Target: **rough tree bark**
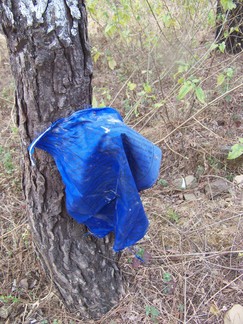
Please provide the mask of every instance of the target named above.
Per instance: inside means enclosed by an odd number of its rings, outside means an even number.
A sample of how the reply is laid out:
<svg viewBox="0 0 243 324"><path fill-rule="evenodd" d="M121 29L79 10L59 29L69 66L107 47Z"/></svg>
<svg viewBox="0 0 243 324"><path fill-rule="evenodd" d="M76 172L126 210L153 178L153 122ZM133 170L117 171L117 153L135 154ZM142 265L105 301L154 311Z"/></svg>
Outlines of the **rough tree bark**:
<svg viewBox="0 0 243 324"><path fill-rule="evenodd" d="M73 221L66 213L64 199L63 186L58 172L53 161L45 152L37 150L36 156L37 164L35 168L31 167L26 148L35 137L57 119L68 115L75 110L89 106L91 102L91 87L92 67L90 51L87 35L87 21L84 0L1 0L0 5L0 13L3 31L7 39L12 69L16 84L16 97L17 119L21 136L24 159L23 166L23 188L27 203L29 216L34 242L45 269L55 284L69 310L84 318L98 318L118 302L119 298L123 291L121 275L117 266L117 257L111 248L110 237L103 240L84 235L86 229Z"/></svg>
<svg viewBox="0 0 243 324"><path fill-rule="evenodd" d="M234 54L241 52L243 49L243 4L242 0L234 0L235 8L228 10L225 13L221 1L222 0L217 0L217 24L216 33L215 37L218 43L225 42L225 50L227 53Z"/></svg>

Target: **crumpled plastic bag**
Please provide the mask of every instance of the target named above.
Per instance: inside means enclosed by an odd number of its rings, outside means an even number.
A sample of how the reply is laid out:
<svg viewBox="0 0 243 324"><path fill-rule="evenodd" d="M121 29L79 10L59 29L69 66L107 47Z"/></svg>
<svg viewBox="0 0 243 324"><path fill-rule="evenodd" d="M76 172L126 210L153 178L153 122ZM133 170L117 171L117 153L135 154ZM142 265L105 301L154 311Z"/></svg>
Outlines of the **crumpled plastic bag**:
<svg viewBox="0 0 243 324"><path fill-rule="evenodd" d="M94 108L77 111L69 117L60 119L55 122L29 145L29 153L33 165L35 163L33 156L35 147L50 153L54 159L65 186L66 200L66 207L69 215L79 223L85 224L91 233L101 238L111 232L115 234L113 250L118 251L133 245L145 235L148 227L148 221L138 192L152 186L158 177L162 154L159 148L132 129L125 125L119 113L112 108L107 107L103 108Z"/></svg>

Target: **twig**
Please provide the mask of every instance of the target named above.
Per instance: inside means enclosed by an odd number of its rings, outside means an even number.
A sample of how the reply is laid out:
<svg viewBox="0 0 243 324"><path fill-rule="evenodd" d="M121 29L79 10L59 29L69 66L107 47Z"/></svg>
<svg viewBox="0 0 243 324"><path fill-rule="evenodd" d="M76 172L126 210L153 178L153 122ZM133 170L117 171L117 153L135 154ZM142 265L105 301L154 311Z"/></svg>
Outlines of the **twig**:
<svg viewBox="0 0 243 324"><path fill-rule="evenodd" d="M238 250L234 251L220 251L202 252L191 253L179 254L166 254L167 256L172 257L193 257L204 256L204 257L208 255L212 256L213 255L219 255L236 254L243 253L243 250ZM161 259L161 256L157 257L156 256L152 258L155 259Z"/></svg>
<svg viewBox="0 0 243 324"><path fill-rule="evenodd" d="M189 158L185 156L184 156L181 154L173 150L165 140L166 147L167 146L174 154L178 155L184 159L189 160Z"/></svg>
<svg viewBox="0 0 243 324"><path fill-rule="evenodd" d="M204 175L200 176L203 178L207 178L211 177L221 179L230 184L231 186L232 184L232 182L225 178L220 176L211 174L206 174L208 175Z"/></svg>
<svg viewBox="0 0 243 324"><path fill-rule="evenodd" d="M207 104L205 105L193 115L190 117L185 121L178 126L172 131L163 138L153 144L157 144L156 145L164 141L173 134L179 129L186 124L187 124L187 122L195 118L195 116L199 115L201 113L207 108L218 101L226 96L230 93L234 91L243 86L243 83L242 83L237 86L230 90L229 90L223 94L213 100Z"/></svg>
<svg viewBox="0 0 243 324"><path fill-rule="evenodd" d="M158 27L161 33L166 38L163 33L163 31L154 12L151 6L149 1L147 0L146 0L147 6L148 4L149 9L151 12Z"/></svg>
<svg viewBox="0 0 243 324"><path fill-rule="evenodd" d="M187 300L187 293L186 295L187 289L187 279L185 275L184 280L184 319L183 323L186 324L187 320L186 317L187 319L187 304L186 306Z"/></svg>
<svg viewBox="0 0 243 324"><path fill-rule="evenodd" d="M17 226L10 231L0 236L0 240L1 239L8 236L10 234L15 231L21 227L25 225L27 225L27 221Z"/></svg>
<svg viewBox="0 0 243 324"><path fill-rule="evenodd" d="M239 279L243 276L243 273L241 274L233 280L219 290L212 296L206 301L207 304L213 299L221 292L228 287L233 283Z"/></svg>
<svg viewBox="0 0 243 324"><path fill-rule="evenodd" d="M0 100L2 100L13 105L14 105L14 102L9 100L2 97L0 97Z"/></svg>
<svg viewBox="0 0 243 324"><path fill-rule="evenodd" d="M22 318L22 324L26 323L25 322L25 319L27 310L28 304L26 304L24 310L24 312Z"/></svg>
<svg viewBox="0 0 243 324"><path fill-rule="evenodd" d="M113 99L110 103L109 106L112 106L114 102L118 96L127 84L135 72L137 70L135 69L131 74L124 84L122 86Z"/></svg>
<svg viewBox="0 0 243 324"><path fill-rule="evenodd" d="M221 139L223 139L223 137L217 134L206 126L204 125L197 119L193 116L193 119L200 125L205 129Z"/></svg>
<svg viewBox="0 0 243 324"><path fill-rule="evenodd" d="M151 110L144 116L133 125L133 127L135 127L139 124L145 119L146 119L146 121L145 123L139 131L141 131L151 119L157 112L158 110L154 108ZM172 96L173 96L178 89L180 85L177 84L177 85L173 87L173 88L170 92L165 101ZM163 76L161 80L163 80L168 74L169 76L169 72L172 70L173 66L172 65ZM213 75L217 75L219 71L223 69L222 65L218 70L210 75L210 79ZM232 60L231 58L231 63L237 60L239 58L240 54L239 52L234 58L232 62ZM196 62L195 65L191 67L189 71L187 71L187 73L192 70L192 68L196 66ZM153 81L153 85L160 81L158 80L154 82ZM205 82L209 77L205 79L202 81ZM200 70L200 68L197 68L197 70ZM239 79L241 79L240 77Z"/></svg>

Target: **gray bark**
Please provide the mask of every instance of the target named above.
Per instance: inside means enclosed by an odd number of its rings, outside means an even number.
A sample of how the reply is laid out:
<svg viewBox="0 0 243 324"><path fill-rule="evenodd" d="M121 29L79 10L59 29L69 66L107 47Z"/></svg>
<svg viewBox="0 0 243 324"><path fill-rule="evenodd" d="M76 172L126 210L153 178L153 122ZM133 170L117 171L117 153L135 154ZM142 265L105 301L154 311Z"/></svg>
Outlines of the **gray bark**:
<svg viewBox="0 0 243 324"><path fill-rule="evenodd" d="M35 137L57 119L68 115L74 111L91 105L91 89L92 67L90 51L87 33L87 20L84 2L79 0L2 0L0 4L0 13L3 31L6 36L9 50L12 69L16 84L16 97L17 119L22 142L23 156L23 188L27 203L34 244L45 269L55 284L69 310L84 318L98 318L117 303L122 293L122 278L117 265L117 257L111 247L111 237L104 239L98 239L85 235L86 229L71 219L66 213L63 186L59 174L53 161L45 152L37 150L36 156L37 164L35 168L31 167L27 151L27 147Z"/></svg>

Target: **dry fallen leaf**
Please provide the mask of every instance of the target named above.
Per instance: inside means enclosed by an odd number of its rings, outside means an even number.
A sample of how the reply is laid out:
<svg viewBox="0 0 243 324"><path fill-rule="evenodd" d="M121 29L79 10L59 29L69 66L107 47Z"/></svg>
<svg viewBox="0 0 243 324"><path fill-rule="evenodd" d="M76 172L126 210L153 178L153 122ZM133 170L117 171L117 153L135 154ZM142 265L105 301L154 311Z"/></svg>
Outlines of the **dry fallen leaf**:
<svg viewBox="0 0 243 324"><path fill-rule="evenodd" d="M220 314L220 311L215 303L212 303L210 307L210 313L216 316Z"/></svg>
<svg viewBox="0 0 243 324"><path fill-rule="evenodd" d="M224 317L224 324L242 324L243 322L243 306L239 305L240 304L236 304L228 311L227 312Z"/></svg>

